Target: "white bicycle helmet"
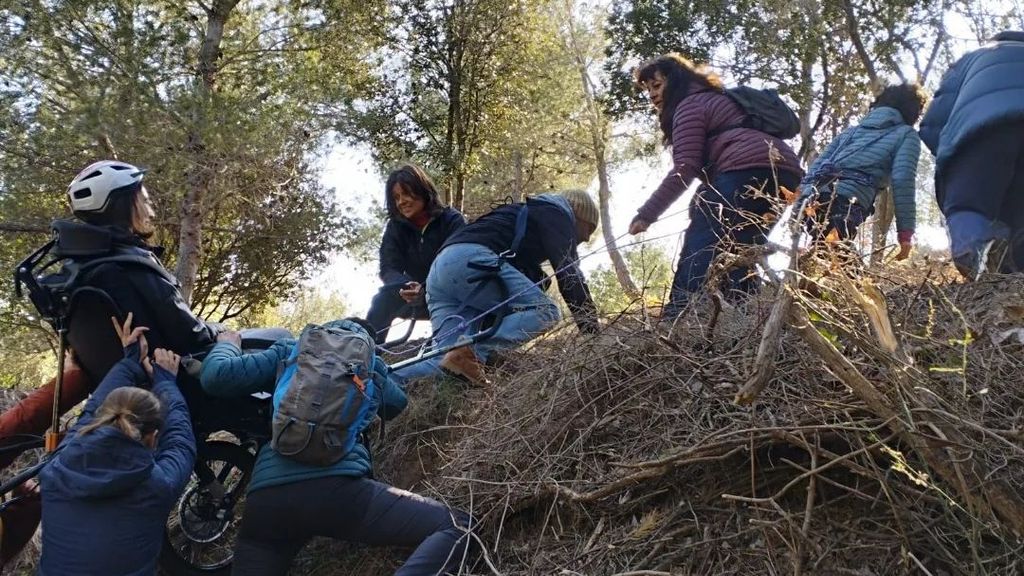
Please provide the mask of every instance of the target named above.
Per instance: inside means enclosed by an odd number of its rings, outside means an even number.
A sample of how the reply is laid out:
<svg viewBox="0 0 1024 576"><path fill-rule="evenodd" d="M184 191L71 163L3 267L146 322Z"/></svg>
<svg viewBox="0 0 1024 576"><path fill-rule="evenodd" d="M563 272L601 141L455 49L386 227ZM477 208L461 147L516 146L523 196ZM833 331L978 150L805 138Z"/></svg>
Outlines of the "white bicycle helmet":
<svg viewBox="0 0 1024 576"><path fill-rule="evenodd" d="M105 160L91 164L80 172L71 182L67 192L72 209L75 213L101 213L106 209L112 194L141 183L145 170L124 162L113 160Z"/></svg>

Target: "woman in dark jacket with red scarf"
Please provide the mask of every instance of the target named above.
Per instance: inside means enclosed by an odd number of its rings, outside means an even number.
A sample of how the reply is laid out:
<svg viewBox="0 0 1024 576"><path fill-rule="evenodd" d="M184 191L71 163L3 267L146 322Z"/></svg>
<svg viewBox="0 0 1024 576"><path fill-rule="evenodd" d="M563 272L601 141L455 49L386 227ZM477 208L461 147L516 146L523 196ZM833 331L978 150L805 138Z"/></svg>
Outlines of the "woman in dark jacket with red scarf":
<svg viewBox="0 0 1024 576"><path fill-rule="evenodd" d="M427 174L417 166L407 164L390 173L385 186L385 196L388 218L379 252L380 270L379 275L384 284L373 300L366 318L376 331L375 339L378 344L385 342L392 321L397 317L428 319L424 298L424 285L429 270L441 247L450 235L467 223L459 211L441 204L435 186Z"/></svg>
<svg viewBox="0 0 1024 576"><path fill-rule="evenodd" d="M647 92L658 113L665 144L671 147L674 167L640 209L628 229L631 234L642 233L681 196L694 180L702 181L689 208L689 223L664 317L671 318L678 316L690 295L703 285L709 267L727 239L739 245L764 243L766 236L763 217L771 208L770 201L760 196L777 197L780 187L796 191L803 173L796 155L783 140L752 128L741 126L746 115L743 109L725 94L720 78L715 74L677 54L667 54L646 63L635 72L637 81ZM748 269L736 269L730 275L732 287L749 291L752 287Z"/></svg>

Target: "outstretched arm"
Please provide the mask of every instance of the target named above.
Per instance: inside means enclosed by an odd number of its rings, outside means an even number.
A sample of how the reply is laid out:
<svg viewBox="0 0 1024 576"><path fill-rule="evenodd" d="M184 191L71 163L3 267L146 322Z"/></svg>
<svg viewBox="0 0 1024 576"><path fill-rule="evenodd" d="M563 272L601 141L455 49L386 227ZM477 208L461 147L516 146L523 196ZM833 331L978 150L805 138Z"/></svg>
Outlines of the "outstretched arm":
<svg viewBox="0 0 1024 576"><path fill-rule="evenodd" d="M125 386L134 386L146 383L148 379L147 371L144 367L148 352L148 346L144 334L147 328L143 327L132 328L133 314L129 313L123 325L119 324L115 317L110 318L124 348L125 357L111 368L87 402L80 417L68 434L74 434L82 427L92 421L96 412L108 396L114 389Z"/></svg>
<svg viewBox="0 0 1024 576"><path fill-rule="evenodd" d="M892 184L896 223L900 244L909 244L916 227L916 176L921 147L921 142L915 131L908 130L894 158L892 174Z"/></svg>
<svg viewBox="0 0 1024 576"><path fill-rule="evenodd" d="M265 351L245 355L236 344L225 341L218 342L203 361L200 382L204 391L213 396L228 398L245 396L257 392L273 392L278 364L286 358L294 342L290 339L281 339ZM225 339L219 335L218 340Z"/></svg>

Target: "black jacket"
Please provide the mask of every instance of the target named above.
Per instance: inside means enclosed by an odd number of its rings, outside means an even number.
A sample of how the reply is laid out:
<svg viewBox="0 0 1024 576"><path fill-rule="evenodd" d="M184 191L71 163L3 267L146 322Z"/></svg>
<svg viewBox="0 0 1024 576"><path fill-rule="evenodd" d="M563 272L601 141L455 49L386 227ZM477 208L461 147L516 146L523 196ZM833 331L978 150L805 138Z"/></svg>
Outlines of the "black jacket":
<svg viewBox="0 0 1024 576"><path fill-rule="evenodd" d="M107 262L86 269L77 284L95 287L107 293L115 302L123 314L133 313L133 326L144 326L149 329L146 335L150 350L165 348L182 355L203 351L215 345L216 330L194 315L182 298L177 281L162 265L157 258L160 249L146 244L141 238L116 228L95 226L73 221L62 221L54 224L58 234L58 242L55 252L80 265L99 258L108 258L113 256L128 257L137 262Z"/></svg>
<svg viewBox="0 0 1024 576"><path fill-rule="evenodd" d="M559 196L542 195L528 200L527 224L525 233L511 264L531 280L540 284L545 277L540 265L547 260L554 270L560 292L581 331L592 332L598 329L596 309L584 276L578 265L577 241L575 219L567 203ZM514 239L515 223L523 203L516 203L499 207L474 221L448 239L444 246L463 243L480 244L499 254L510 249Z"/></svg>
<svg viewBox="0 0 1024 576"><path fill-rule="evenodd" d="M386 225L379 251L380 278L387 285L403 284L410 281L425 283L430 267L444 243L452 234L466 225L466 220L460 212L447 206L440 214L432 218L422 232L404 218L389 219Z"/></svg>

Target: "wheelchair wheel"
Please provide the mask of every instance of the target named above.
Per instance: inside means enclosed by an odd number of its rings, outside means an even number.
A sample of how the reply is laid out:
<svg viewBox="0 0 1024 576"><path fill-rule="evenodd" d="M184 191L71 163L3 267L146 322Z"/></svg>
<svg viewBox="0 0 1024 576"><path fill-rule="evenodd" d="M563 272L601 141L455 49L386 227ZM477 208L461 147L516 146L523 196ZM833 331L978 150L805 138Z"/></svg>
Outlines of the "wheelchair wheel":
<svg viewBox="0 0 1024 576"><path fill-rule="evenodd" d="M245 447L228 441L208 441L202 445L191 480L168 518L160 561L162 572L174 576L229 575L244 504L245 493L256 457Z"/></svg>

